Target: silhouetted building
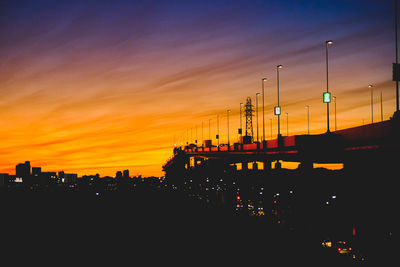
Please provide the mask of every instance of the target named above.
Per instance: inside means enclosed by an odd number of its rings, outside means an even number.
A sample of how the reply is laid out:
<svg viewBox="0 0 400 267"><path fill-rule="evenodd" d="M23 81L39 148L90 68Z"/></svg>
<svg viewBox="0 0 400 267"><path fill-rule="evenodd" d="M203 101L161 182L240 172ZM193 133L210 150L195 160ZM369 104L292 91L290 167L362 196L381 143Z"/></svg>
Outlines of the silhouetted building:
<svg viewBox="0 0 400 267"><path fill-rule="evenodd" d="M28 178L30 175L30 161L26 161L25 163L21 163L16 165L16 177L24 179Z"/></svg>
<svg viewBox="0 0 400 267"><path fill-rule="evenodd" d="M76 183L76 182L78 175L73 173L64 173L64 178L63 178L60 180L64 183Z"/></svg>
<svg viewBox="0 0 400 267"><path fill-rule="evenodd" d="M118 179L122 178L122 172L121 171L117 171L116 174L116 178Z"/></svg>
<svg viewBox="0 0 400 267"><path fill-rule="evenodd" d="M114 177L106 176L101 179L103 183L104 189L106 191L115 191L117 190L117 186L116 179L112 178Z"/></svg>
<svg viewBox="0 0 400 267"><path fill-rule="evenodd" d="M48 179L57 179L57 173L55 172L42 172L41 174L42 176L47 178Z"/></svg>
<svg viewBox="0 0 400 267"><path fill-rule="evenodd" d="M32 176L35 177L40 177L41 175L41 167L32 167Z"/></svg>
<svg viewBox="0 0 400 267"><path fill-rule="evenodd" d="M42 185L47 185L56 183L57 179L57 173L55 172L41 172L39 176L39 183ZM32 174L35 179L35 177L33 173L33 167L32 170Z"/></svg>
<svg viewBox="0 0 400 267"><path fill-rule="evenodd" d="M60 179L64 178L65 172L64 171L60 171L59 173L58 171L58 179L62 180Z"/></svg>
<svg viewBox="0 0 400 267"><path fill-rule="evenodd" d="M9 181L9 174L5 173L0 173L0 188L5 187L8 185Z"/></svg>
<svg viewBox="0 0 400 267"><path fill-rule="evenodd" d="M129 170L127 169L128 170L124 170L123 173L123 177L125 178L129 178Z"/></svg>

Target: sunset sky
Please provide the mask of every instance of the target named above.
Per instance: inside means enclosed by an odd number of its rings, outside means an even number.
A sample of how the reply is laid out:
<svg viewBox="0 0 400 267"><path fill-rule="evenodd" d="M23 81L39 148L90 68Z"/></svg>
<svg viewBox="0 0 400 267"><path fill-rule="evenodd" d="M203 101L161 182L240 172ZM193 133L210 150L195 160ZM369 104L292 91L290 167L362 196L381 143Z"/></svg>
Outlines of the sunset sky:
<svg viewBox="0 0 400 267"><path fill-rule="evenodd" d="M322 94L326 89L325 40L335 41L329 48L329 76L330 90L337 98L337 121L339 129L371 122L369 83L374 85L374 121L380 121L380 91L383 95L383 117L388 120L395 110L395 88L392 79L392 63L395 59L393 0L346 0L328 1L314 0L216 1L26 1L0 1L0 172L14 174L16 163L30 160L32 166L42 166L43 171L63 171L84 174L114 175L117 170L129 169L132 175L162 175L162 165L172 154L173 146L189 139L195 139L202 140L201 126L204 121L204 139L208 138L208 122L211 118L211 134L215 139L217 115L219 114L221 142L227 142L226 110L230 108L230 141L236 141L239 124L239 104L249 96L255 101L255 94L261 91L261 77L268 77L265 87L265 106L266 138L270 140L270 119L273 119L273 136L277 134L277 120L272 110L276 103L276 65L283 64L280 76L281 132L286 135L286 111L289 115L289 134L304 134L307 130L306 105L310 105L310 133L322 133L326 131L326 106L322 101ZM331 131L334 123L334 110L331 104Z"/></svg>

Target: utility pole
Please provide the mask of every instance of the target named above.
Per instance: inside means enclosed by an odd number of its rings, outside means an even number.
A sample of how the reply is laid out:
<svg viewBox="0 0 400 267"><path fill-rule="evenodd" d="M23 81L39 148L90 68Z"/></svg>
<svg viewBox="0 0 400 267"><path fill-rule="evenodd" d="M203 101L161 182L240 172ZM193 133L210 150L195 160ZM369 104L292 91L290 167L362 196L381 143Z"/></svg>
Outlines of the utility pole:
<svg viewBox="0 0 400 267"><path fill-rule="evenodd" d="M396 63L395 61L396 68L395 66L396 72L397 73L394 73L396 77L394 77L396 82L396 111L395 113L399 114L399 79L398 56L398 0L395 0L395 57ZM392 71L395 72L395 70Z"/></svg>
<svg viewBox="0 0 400 267"><path fill-rule="evenodd" d="M227 130L228 144L228 150L230 149L229 134L229 117L230 109L228 109L227 112Z"/></svg>
<svg viewBox="0 0 400 267"><path fill-rule="evenodd" d="M241 111L242 113L242 107L243 103L240 103L240 126L239 130L240 136L240 140L239 140L240 142L238 143L243 144L242 131L242 116Z"/></svg>
<svg viewBox="0 0 400 267"><path fill-rule="evenodd" d="M262 100L263 110L262 108L263 116L263 141L265 141L265 126L264 111L264 107L265 105L264 100L265 102L264 98L265 100L264 93L264 82L268 79L266 78L262 78Z"/></svg>
<svg viewBox="0 0 400 267"><path fill-rule="evenodd" d="M307 119L308 123L307 121L308 125L308 136L310 134L309 125L309 105L308 107L308 111L306 112L308 113L307 116L308 114Z"/></svg>
<svg viewBox="0 0 400 267"><path fill-rule="evenodd" d="M279 113L277 114L278 118L278 138L280 138L280 115L281 111L279 103L279 70L284 66L280 65L277 65L276 70L277 68L277 106L279 109Z"/></svg>
<svg viewBox="0 0 400 267"><path fill-rule="evenodd" d="M289 136L288 125L288 112L284 112L286 113L287 121L287 136Z"/></svg>
<svg viewBox="0 0 400 267"><path fill-rule="evenodd" d="M371 100L371 122L373 125L373 85L372 86L371 84L367 86L372 90L370 90Z"/></svg>
<svg viewBox="0 0 400 267"><path fill-rule="evenodd" d="M272 141L272 118L270 118L270 137Z"/></svg>
<svg viewBox="0 0 400 267"><path fill-rule="evenodd" d="M258 95L261 93L256 93L256 120L257 136L257 142L259 142L259 133L258 118Z"/></svg>
<svg viewBox="0 0 400 267"><path fill-rule="evenodd" d="M217 136L216 134L217 144L219 148L219 113L217 116Z"/></svg>
<svg viewBox="0 0 400 267"><path fill-rule="evenodd" d="M204 144L204 131L203 130L204 126L204 122L202 120L202 147Z"/></svg>
<svg viewBox="0 0 400 267"><path fill-rule="evenodd" d="M334 42L331 40L329 40L325 42L326 50L326 93L329 94L329 80L328 63L328 46ZM327 106L327 133L331 132L330 131L329 118L329 106L330 98L329 101L326 102Z"/></svg>
<svg viewBox="0 0 400 267"><path fill-rule="evenodd" d="M211 140L211 125L210 127L211 123L211 119L209 119L209 140Z"/></svg>
<svg viewBox="0 0 400 267"><path fill-rule="evenodd" d="M381 123L383 120L383 110L382 95L382 91L380 92L380 96L381 110Z"/></svg>

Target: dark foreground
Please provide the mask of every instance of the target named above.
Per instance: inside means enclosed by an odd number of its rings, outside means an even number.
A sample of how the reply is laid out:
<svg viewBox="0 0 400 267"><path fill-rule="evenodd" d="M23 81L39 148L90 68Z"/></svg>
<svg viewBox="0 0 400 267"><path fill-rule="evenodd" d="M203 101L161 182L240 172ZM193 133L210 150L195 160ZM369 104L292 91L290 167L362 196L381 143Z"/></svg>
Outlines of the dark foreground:
<svg viewBox="0 0 400 267"><path fill-rule="evenodd" d="M103 192L99 194L76 192L11 192L2 192L1 199L2 207L1 226L3 250L3 259L10 257L14 264L25 264L36 265L50 264L54 265L65 264L83 265L108 264L114 265L119 263L144 265L167 264L214 266L226 266L230 264L246 266L279 264L277 266L291 266L306 263L312 266L316 265L341 266L355 263L335 252L322 248L320 242L307 232L290 232L276 226L266 217L258 217L240 216L220 207L213 207L171 190L144 186L132 192ZM396 249L385 251L386 257L378 259L382 267L396 259L394 255Z"/></svg>

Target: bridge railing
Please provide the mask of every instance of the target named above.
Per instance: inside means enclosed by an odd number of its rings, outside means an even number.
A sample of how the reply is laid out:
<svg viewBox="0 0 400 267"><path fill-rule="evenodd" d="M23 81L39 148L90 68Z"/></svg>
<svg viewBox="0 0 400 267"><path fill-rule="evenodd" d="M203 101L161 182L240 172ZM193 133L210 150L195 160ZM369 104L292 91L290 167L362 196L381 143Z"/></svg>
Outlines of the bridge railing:
<svg viewBox="0 0 400 267"><path fill-rule="evenodd" d="M257 142L249 144L242 144L236 143L229 146L225 145L219 147L215 146L209 147L205 147L187 146L182 149L186 152L218 152L218 151L222 152L233 151L231 152L238 151L254 151L261 150L276 149L280 147L295 147L299 139L303 140L303 136L299 137L300 136L287 136L280 139L276 139L270 140L263 142Z"/></svg>

